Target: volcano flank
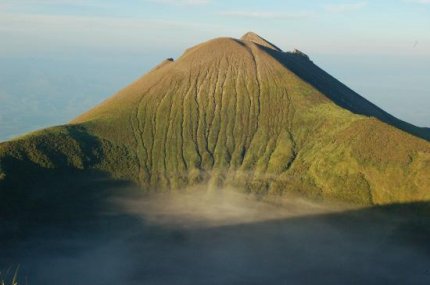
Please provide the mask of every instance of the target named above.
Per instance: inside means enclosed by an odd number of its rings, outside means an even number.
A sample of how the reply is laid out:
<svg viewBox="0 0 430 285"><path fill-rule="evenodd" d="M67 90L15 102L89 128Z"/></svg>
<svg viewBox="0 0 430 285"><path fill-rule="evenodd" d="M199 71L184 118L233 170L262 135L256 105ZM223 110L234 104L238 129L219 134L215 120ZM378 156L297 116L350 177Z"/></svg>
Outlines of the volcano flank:
<svg viewBox="0 0 430 285"><path fill-rule="evenodd" d="M74 119L69 124L36 131L0 144L0 200L6 204L2 211L12 211L30 201L29 205L41 203L53 194L40 185L54 177L80 175L84 173L100 173L116 179L137 183L144 191L165 191L183 189L195 185L206 184L214 188L228 186L264 199L270 199L292 193L314 199L333 200L369 205L424 201L430 200L430 132L397 119L360 96L314 64L308 56L300 51L286 52L254 33L248 33L240 39L217 38L190 48L178 60L168 59L106 101ZM67 185L60 183L54 194L57 200L67 193Z"/></svg>

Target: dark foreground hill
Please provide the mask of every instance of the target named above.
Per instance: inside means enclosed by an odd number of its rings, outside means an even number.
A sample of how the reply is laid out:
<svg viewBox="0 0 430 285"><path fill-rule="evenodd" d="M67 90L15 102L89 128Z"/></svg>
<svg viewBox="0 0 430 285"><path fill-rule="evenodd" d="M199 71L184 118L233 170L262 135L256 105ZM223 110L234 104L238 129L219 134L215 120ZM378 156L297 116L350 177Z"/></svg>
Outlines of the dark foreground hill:
<svg viewBox="0 0 430 285"><path fill-rule="evenodd" d="M430 199L430 131L400 121L366 100L320 69L304 54L298 51L286 53L253 33L249 33L240 39L220 38L206 42L189 49L177 60L166 60L147 74L98 106L75 119L70 124L41 130L0 144L0 200L11 207L26 198L45 199L49 193L33 186L58 174L70 173L94 172L137 183L145 190L171 190L204 183L215 187L229 185L260 197L272 198L295 192L312 198L335 199L362 204L386 204L396 202L426 201Z"/></svg>

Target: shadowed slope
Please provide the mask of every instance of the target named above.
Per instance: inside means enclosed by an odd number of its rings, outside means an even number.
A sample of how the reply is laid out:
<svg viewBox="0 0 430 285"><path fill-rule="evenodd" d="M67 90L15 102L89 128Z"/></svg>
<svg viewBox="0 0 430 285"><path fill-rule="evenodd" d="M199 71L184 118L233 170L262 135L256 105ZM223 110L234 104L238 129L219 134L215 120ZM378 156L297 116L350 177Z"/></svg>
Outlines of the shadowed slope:
<svg viewBox="0 0 430 285"><path fill-rule="evenodd" d="M208 183L216 186L229 184L266 198L293 191L315 198L337 199L364 204L381 204L395 202L430 200L430 144L376 119L352 113L348 110L367 115L386 114L379 109L320 71L302 53L284 54L276 47L254 34L247 34L242 40L219 38L196 46L188 50L177 61L167 60L105 102L72 121L71 128L80 128L102 143L97 149L102 153L100 163L90 163L86 168L101 170L115 176L135 181L147 189L176 189L199 183ZM15 164L21 164L19 156L14 155L15 148L26 155L39 147L39 133L0 145L0 161L2 165L11 157L16 157ZM7 178L14 169L2 167L3 175ZM69 155L75 155L77 150L70 149ZM17 145L29 145L23 149Z"/></svg>
<svg viewBox="0 0 430 285"><path fill-rule="evenodd" d="M375 117L384 122L419 137L430 140L430 130L427 128L420 128L398 119L384 111L355 92L343 84L313 63L308 57L299 51L283 53L284 52L276 52L267 48L266 51L272 55L287 68L296 74L316 88L331 100L341 107L349 110L354 113Z"/></svg>

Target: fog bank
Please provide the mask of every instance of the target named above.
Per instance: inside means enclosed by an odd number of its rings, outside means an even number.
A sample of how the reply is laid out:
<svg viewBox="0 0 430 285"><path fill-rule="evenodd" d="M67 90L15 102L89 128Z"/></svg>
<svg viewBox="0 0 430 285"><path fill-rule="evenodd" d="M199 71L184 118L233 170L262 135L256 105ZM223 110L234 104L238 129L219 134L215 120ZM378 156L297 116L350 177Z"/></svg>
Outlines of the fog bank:
<svg viewBox="0 0 430 285"><path fill-rule="evenodd" d="M90 219L68 220L47 224L39 224L29 228L24 234L8 239L3 238L0 244L0 268L21 264L20 275L28 279L29 284L234 284L430 284L430 255L428 218L413 216L412 211L394 209L352 209L337 205L318 204L297 198L287 200L282 206L256 200L249 196L227 189L212 191L196 189L182 193L144 194L128 189L118 189L118 192L129 194L107 198L104 209Z"/></svg>

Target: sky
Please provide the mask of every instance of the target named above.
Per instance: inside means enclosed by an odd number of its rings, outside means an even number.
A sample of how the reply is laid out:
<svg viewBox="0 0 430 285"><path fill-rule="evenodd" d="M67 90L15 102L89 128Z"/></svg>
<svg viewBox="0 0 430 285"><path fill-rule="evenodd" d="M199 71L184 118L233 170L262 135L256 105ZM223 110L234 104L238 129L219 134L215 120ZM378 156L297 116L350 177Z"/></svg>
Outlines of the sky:
<svg viewBox="0 0 430 285"><path fill-rule="evenodd" d="M430 80L430 0L386 0L364 1L314 0L305 1L199 0L86 0L0 0L0 141L36 128L65 123L70 119L106 98L166 58L180 56L185 49L206 40L221 36L239 37L249 31L254 31L285 50L300 49L309 55L314 62L365 97L399 118L421 126L430 127Z"/></svg>

